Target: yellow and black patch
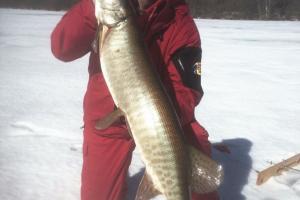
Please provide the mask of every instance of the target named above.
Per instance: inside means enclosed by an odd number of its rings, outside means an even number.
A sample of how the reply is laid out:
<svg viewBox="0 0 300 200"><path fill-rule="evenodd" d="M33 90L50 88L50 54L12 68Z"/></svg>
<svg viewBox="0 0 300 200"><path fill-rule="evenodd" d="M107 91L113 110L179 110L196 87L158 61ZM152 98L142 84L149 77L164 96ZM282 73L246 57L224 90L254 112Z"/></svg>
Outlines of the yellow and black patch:
<svg viewBox="0 0 300 200"><path fill-rule="evenodd" d="M202 51L200 47L184 47L182 48L181 48L173 54L172 59L179 73L184 84L188 87L196 90L203 94L203 92L201 84L201 72L202 74L201 65L201 61Z"/></svg>

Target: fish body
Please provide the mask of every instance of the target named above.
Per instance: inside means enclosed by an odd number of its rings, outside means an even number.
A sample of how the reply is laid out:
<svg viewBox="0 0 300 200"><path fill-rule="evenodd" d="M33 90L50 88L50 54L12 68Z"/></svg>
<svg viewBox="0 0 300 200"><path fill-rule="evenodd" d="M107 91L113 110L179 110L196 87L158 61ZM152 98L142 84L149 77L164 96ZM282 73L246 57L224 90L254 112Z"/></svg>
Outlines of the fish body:
<svg viewBox="0 0 300 200"><path fill-rule="evenodd" d="M190 177L191 161L189 155L189 151L184 139L183 132L173 106L156 72L154 67L147 54L145 46L140 33L132 16L132 12L127 1L121 0L96 0L95 4L96 8L96 16L100 23L109 27L108 31L105 35L101 35L103 39L101 43L100 56L101 67L104 77L116 106L123 112L137 148L146 167L147 174L151 178L154 188L163 194L169 200L186 200L190 199L189 178Z"/></svg>

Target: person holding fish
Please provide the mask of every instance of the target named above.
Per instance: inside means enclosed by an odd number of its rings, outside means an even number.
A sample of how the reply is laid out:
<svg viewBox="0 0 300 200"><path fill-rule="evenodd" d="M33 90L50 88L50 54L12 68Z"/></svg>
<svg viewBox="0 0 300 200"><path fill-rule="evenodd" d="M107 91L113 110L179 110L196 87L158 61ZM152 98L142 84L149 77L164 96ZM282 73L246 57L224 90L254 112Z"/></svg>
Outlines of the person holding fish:
<svg viewBox="0 0 300 200"><path fill-rule="evenodd" d="M103 63L100 59L105 49L101 48L103 41L104 30L95 15L95 6L93 0L81 0L66 13L56 27L51 36L51 46L54 56L63 61L67 62L72 61L90 53L89 66L89 80L84 100L84 125L83 160L81 195L81 200L117 200L126 199L127 188L126 181L133 151L136 145L134 130L130 124L130 116L126 116L125 109L122 113L118 103L114 101L110 89L112 84L105 81ZM201 84L201 47L200 38L197 28L189 11L188 6L184 0L129 0L125 0L133 10L128 16L128 21L134 17L134 23L142 34L142 39L146 46L146 51L154 67L153 71L157 74L176 112L187 143L207 155L211 155L211 148L207 132L195 118L194 112L203 95ZM160 193L164 194L168 199L172 199L170 192L164 192L161 184L154 181L160 177L156 172L152 175L145 165L149 176L144 176L138 192L150 193L148 197L139 194L136 199L146 199ZM110 20L120 16L114 14L115 10L108 7L119 4L120 0L98 0L108 4L101 7L105 12L101 19L105 22L105 15L112 13L112 18L106 17ZM191 200L219 200L217 192L207 189L208 193L200 194L192 191ZM153 188L143 186L143 182L148 181L152 179ZM103 128L97 128L104 121L111 121ZM100 34L100 52L97 39ZM108 35L113 32L108 29ZM167 180L171 185L173 180ZM131 130L130 134L127 123ZM116 52L123 51L117 49ZM149 118L150 122L154 120ZM110 118L114 118L113 122Z"/></svg>

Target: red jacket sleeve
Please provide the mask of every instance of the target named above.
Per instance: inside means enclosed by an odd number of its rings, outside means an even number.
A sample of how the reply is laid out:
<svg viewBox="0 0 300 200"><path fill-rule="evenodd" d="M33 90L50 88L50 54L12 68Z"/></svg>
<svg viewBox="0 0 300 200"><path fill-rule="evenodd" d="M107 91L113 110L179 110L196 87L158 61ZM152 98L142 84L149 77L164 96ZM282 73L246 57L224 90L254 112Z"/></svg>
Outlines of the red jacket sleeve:
<svg viewBox="0 0 300 200"><path fill-rule="evenodd" d="M182 126L188 125L190 123L195 120L195 116L194 114L195 108L199 103L202 96L199 92L184 85L176 68L173 64L174 63L170 63L168 66L168 70L170 81L169 86L170 90L169 91L172 97L177 113L179 116Z"/></svg>
<svg viewBox="0 0 300 200"><path fill-rule="evenodd" d="M82 0L74 6L65 14L57 25L52 33L51 38L51 49L54 56L59 59L66 62L68 61L72 61L83 56L88 53L91 49L91 44L95 36L97 24L94 12L94 6L92 0Z"/></svg>
<svg viewBox="0 0 300 200"><path fill-rule="evenodd" d="M172 56L175 52L181 48L186 47L201 47L200 35L192 17L188 12L188 7L185 5L183 5L176 10L176 16L174 22L168 31L170 35L169 36L167 41L166 50L165 63L167 63L167 67L165 84L167 87L171 96L182 125L184 131L186 135L188 142L207 154L207 155L211 155L211 146L208 140L208 133L199 123L195 118L195 108L199 103L203 94L198 91L188 87L184 84L178 71L175 65L172 60Z"/></svg>
<svg viewBox="0 0 300 200"><path fill-rule="evenodd" d="M172 55L179 49L183 47L200 47L201 45L199 33L191 15L189 14L187 6L185 4L176 10L175 22L173 23L168 31L170 35L167 47L167 55L166 59L167 67L167 73L166 77L168 77L167 84L170 92L173 97L174 103L178 114L181 120L182 125L184 126L190 123L195 120L194 112L195 108L199 103L202 96L199 92L184 85L182 81L179 73L172 60Z"/></svg>

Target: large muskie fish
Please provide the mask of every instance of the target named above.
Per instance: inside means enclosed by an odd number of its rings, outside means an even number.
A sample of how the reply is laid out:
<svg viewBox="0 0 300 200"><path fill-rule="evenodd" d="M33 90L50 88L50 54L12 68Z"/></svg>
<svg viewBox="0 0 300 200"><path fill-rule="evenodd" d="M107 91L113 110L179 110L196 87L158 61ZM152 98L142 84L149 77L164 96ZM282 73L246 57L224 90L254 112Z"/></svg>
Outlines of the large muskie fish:
<svg viewBox="0 0 300 200"><path fill-rule="evenodd" d="M213 191L219 186L222 178L222 168L215 162L192 147L187 145L183 136L183 132L174 109L150 60L147 55L141 35L133 19L133 12L127 0L95 0L96 14L101 31L99 31L100 36L100 58L102 70L105 80L118 110L106 117L95 126L99 129L105 128L121 115L125 116L128 127L135 142L137 148L146 167L146 171L140 185L136 199L146 199L161 193L169 200L186 200L190 199L190 189L202 193Z"/></svg>

